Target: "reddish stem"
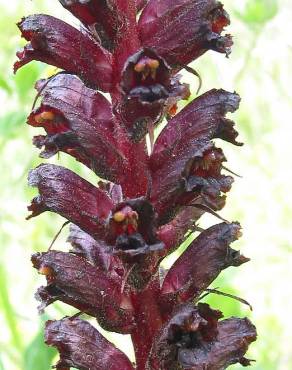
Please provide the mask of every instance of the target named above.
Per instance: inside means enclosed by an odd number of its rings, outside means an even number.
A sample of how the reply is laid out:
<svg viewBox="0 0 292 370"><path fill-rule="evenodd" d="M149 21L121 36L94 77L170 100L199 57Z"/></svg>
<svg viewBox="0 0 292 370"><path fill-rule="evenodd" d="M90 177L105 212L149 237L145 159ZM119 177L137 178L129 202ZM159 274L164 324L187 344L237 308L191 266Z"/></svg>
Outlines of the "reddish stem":
<svg viewBox="0 0 292 370"><path fill-rule="evenodd" d="M159 281L157 276L144 290L133 297L133 303L134 303L137 326L136 330L132 334L132 340L134 347L136 358L136 370L145 370L146 363L153 341L155 335L162 325L161 313L158 305Z"/></svg>

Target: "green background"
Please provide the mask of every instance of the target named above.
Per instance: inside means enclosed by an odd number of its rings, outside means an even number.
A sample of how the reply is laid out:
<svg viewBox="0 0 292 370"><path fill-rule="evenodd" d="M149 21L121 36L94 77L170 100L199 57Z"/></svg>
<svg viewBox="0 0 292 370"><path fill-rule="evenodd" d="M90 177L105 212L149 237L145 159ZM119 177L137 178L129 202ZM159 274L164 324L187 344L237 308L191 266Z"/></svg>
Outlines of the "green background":
<svg viewBox="0 0 292 370"><path fill-rule="evenodd" d="M239 112L233 115L245 146L239 148L220 142L228 159L228 167L244 177L237 179L229 196L227 206L220 214L229 220L239 220L243 226L244 236L236 245L252 261L238 269L231 268L223 273L212 286L247 299L253 306L253 313L238 302L222 296L211 296L207 299L214 306L223 310L226 316L237 315L249 315L258 328L258 341L251 346L249 357L256 360L251 367L256 370L292 370L292 321L291 280L292 260L291 253L292 207L291 184L292 150L291 110L292 16L291 0L224 0L224 4L231 16L232 24L227 31L234 35L235 46L229 60L216 53L209 52L192 65L203 78L203 92L215 87L239 92L242 97L242 103ZM0 0L0 43L1 47L0 60L0 162L1 177L0 204L1 216L0 251L0 370L48 370L57 353L43 344L42 326L45 318L58 318L75 311L61 304L57 304L47 310L46 316L39 316L33 295L37 287L45 281L31 268L30 258L31 252L45 250L64 220L55 215L45 214L30 221L25 221L26 207L35 191L27 187L26 178L28 170L40 163L37 150L31 144L31 137L38 132L25 124L35 93L32 88L36 79L53 74L55 69L39 63L31 63L14 76L12 72L15 51L23 44L15 24L23 15L39 12L49 13L78 25L64 10L56 0L17 0L9 1ZM96 179L90 172L63 154L49 162L64 164L96 184ZM132 357L133 356L129 338L107 333L106 335ZM183 79L191 84L194 98L197 80L186 72ZM213 216L204 216L200 226L207 226L217 222ZM62 249L66 248L64 231L54 247ZM172 256L165 264L170 264L176 256Z"/></svg>

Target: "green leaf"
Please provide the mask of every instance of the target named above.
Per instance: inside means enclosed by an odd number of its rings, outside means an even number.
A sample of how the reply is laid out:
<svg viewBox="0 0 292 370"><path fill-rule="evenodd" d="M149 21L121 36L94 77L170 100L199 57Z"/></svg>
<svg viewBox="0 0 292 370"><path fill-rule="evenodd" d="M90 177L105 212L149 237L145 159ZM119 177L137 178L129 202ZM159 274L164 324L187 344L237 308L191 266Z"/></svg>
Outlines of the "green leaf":
<svg viewBox="0 0 292 370"><path fill-rule="evenodd" d="M53 358L56 356L57 352L54 348L47 346L44 342L44 331L43 327L44 319L40 329L38 333L26 349L24 355L24 370L30 370L34 369L41 370L50 370Z"/></svg>
<svg viewBox="0 0 292 370"><path fill-rule="evenodd" d="M242 12L235 11L235 14L243 21L251 25L263 25L268 22L276 16L278 11L278 0L248 0L244 9Z"/></svg>

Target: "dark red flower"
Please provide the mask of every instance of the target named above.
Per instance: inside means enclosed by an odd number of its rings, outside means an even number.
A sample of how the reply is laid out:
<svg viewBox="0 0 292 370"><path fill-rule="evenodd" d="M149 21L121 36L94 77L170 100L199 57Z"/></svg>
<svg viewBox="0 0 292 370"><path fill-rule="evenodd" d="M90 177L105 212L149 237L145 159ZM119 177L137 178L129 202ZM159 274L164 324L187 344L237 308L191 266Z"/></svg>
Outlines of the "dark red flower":
<svg viewBox="0 0 292 370"><path fill-rule="evenodd" d="M161 289L161 301L162 299L165 314L172 311L176 304L181 302L192 301L198 299L200 295L220 273L224 269L231 266L238 266L250 260L243 256L237 251L232 249L229 245L234 241L238 239L241 234L240 225L236 223L227 224L222 223L209 228L200 234L174 264L165 277Z"/></svg>
<svg viewBox="0 0 292 370"><path fill-rule="evenodd" d="M33 15L23 19L18 25L23 36L29 43L20 51L17 54L19 61L15 63L14 68L16 72L19 68L33 60L38 60L55 66L80 76L89 84L97 87L103 91L110 91L112 83L112 77L111 54L104 49L87 33L79 31L73 27L60 20L48 15Z"/></svg>
<svg viewBox="0 0 292 370"><path fill-rule="evenodd" d="M220 311L213 310L206 304L199 304L198 306L188 305L179 306L174 312L172 317L161 329L154 341L150 354L147 366L148 370L176 370L180 369L213 370L225 369L230 365L239 362L248 366L249 362L244 356L249 344L256 339L256 333L255 328L248 319L241 319L233 318L217 322L223 316Z"/></svg>
<svg viewBox="0 0 292 370"><path fill-rule="evenodd" d="M159 1L154 0L150 0L144 9L139 20L139 27L140 37L144 45L154 48L161 56L165 58L172 67L179 68L189 63L210 49L229 55L232 44L231 35L221 36L222 29L230 23L228 15L223 8L222 4L215 0L176 0L178 1L166 0Z"/></svg>
<svg viewBox="0 0 292 370"><path fill-rule="evenodd" d="M147 48L143 48L128 59L122 72L121 86L124 98L121 103L116 105L116 109L121 121L129 128L133 141L138 141L143 138L153 124L159 122L163 115L169 112L176 104L181 99L188 99L190 95L188 85L179 83L180 75L172 76L172 72L166 61L152 50Z"/></svg>
<svg viewBox="0 0 292 370"><path fill-rule="evenodd" d="M136 0L60 0L61 4L82 22L79 30L51 16L35 15L23 19L18 25L28 43L17 55L19 59L15 64L15 71L32 60L45 62L64 70L49 78L36 82L37 98L28 119L30 126L43 128L46 133L33 137L33 144L41 150L41 158L49 158L60 151L70 155L93 171L98 177L96 187L70 170L53 164L43 164L29 172L29 184L38 188L39 195L31 201L28 219L47 211L57 213L71 223L68 241L72 246L68 252L52 250L32 255L33 266L46 278L46 284L38 289L36 297L40 302L40 312L57 300L95 318L104 329L132 336L137 362L133 364L88 323L76 317L47 322L45 343L56 347L61 355L56 369L108 369L167 370L190 369L221 370L236 362L246 366L250 362L243 356L256 336L255 329L247 319L230 319L218 321L222 315L205 304L198 303L202 294L224 268L240 265L248 260L229 246L240 236L240 224L224 222L203 231L196 224L204 212L214 213L222 208L234 178L224 172L226 159L222 150L214 144L214 139L221 139L240 146L234 124L226 115L238 109L240 99L237 94L219 90L212 90L198 97L177 114L177 102L190 97L189 86L180 81L179 71L208 50L215 50L228 55L232 43L230 35L221 35L230 20L221 3L214 0ZM159 265L164 257L178 248L189 233L196 230L201 232L169 270L162 272ZM165 119L169 120L155 141L154 129ZM147 135L150 143L147 148Z"/></svg>
<svg viewBox="0 0 292 370"><path fill-rule="evenodd" d="M147 190L149 179L146 149L143 144L135 144L129 138L125 130L118 122L112 111L112 107L106 98L97 91L87 88L75 75L60 74L48 81L39 81L37 87L42 99L40 106L31 113L28 119L29 124L36 127L44 127L47 136L38 136L34 138L34 144L40 148L45 148L41 155L46 158L50 157L60 151L64 152L72 156L95 172L98 176L121 185L126 196L130 197L144 195Z"/></svg>
<svg viewBox="0 0 292 370"><path fill-rule="evenodd" d="M134 369L132 365L126 356L109 342L92 326L89 323L78 318L65 318L58 321L49 321L46 323L45 336L45 342L49 345L54 346L60 351L60 359L56 366L57 369L63 369L73 367L80 369L86 369L101 370L105 369L120 370L130 370Z"/></svg>

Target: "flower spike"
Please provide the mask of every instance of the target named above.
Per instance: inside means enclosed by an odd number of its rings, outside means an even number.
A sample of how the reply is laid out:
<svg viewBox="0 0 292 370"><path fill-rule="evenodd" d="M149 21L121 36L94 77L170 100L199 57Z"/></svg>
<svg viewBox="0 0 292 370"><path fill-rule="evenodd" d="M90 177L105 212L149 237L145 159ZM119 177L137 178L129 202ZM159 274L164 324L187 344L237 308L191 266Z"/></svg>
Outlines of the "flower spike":
<svg viewBox="0 0 292 370"><path fill-rule="evenodd" d="M55 369L128 370L222 370L235 363L247 366L252 362L245 357L249 346L256 338L256 330L248 319L231 318L223 319L222 313L200 302L204 292L213 292L230 297L234 296L207 287L229 266L239 266L249 260L229 245L241 236L240 223L227 221L218 213L224 206L236 174L228 170L227 161L218 138L240 147L234 122L225 116L238 110L241 97L236 93L213 89L197 97L180 109L182 99L188 101L191 95L189 85L181 81L180 69L185 69L200 78L197 72L188 65L210 49L229 56L233 38L224 32L231 20L218 0L59 0L62 6L82 23L78 29L50 15L32 15L22 19L18 26L28 44L16 55L15 72L30 61L36 60L58 67L61 71L36 83L37 95L27 121L30 126L44 130L33 137L33 144L41 151L39 156L45 160L60 152L69 155L93 172L97 178L94 185L70 170L54 164L42 164L29 172L29 185L37 188L38 193L29 206L29 219L47 211L56 213L65 218L64 226L69 224L68 248L61 251L52 248L32 256L32 265L46 282L36 292L40 313L56 301L74 308L79 312L71 317L48 321L45 328L45 343L58 349L60 357ZM106 330L131 336L135 353L135 363L104 338L88 321L79 318L84 313ZM189 244L169 270L163 270L161 262L184 242ZM224 221L205 230L198 223L203 213L209 213ZM195 232L199 234L189 242L189 236Z"/></svg>

